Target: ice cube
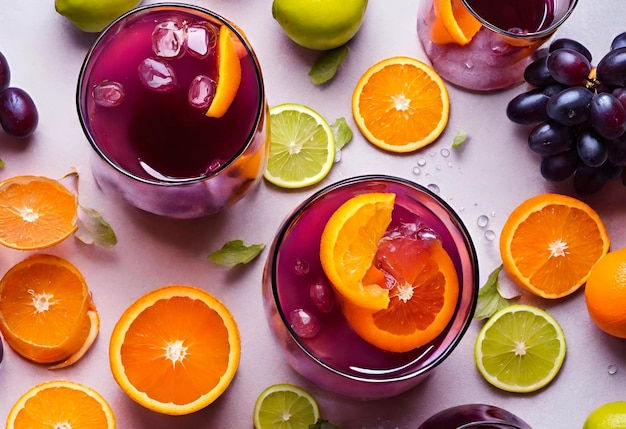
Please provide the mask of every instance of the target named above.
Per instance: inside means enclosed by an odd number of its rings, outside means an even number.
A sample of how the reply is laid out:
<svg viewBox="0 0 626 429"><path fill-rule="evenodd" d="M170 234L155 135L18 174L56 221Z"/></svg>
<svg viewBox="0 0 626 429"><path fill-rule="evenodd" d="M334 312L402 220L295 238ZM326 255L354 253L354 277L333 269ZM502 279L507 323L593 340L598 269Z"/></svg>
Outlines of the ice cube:
<svg viewBox="0 0 626 429"><path fill-rule="evenodd" d="M94 86L91 92L91 95L96 104L105 107L114 107L118 106L123 102L125 95L124 89L122 84L114 81L104 80L103 81Z"/></svg>
<svg viewBox="0 0 626 429"><path fill-rule="evenodd" d="M158 92L167 92L173 89L176 85L176 78L174 70L168 62L162 59L152 58L146 58L138 65L138 72L140 81L149 89Z"/></svg>
<svg viewBox="0 0 626 429"><path fill-rule="evenodd" d="M188 100L191 106L200 109L207 109L210 105L215 95L216 86L216 82L208 76L203 75L199 75L194 78L190 84L188 94Z"/></svg>
<svg viewBox="0 0 626 429"><path fill-rule="evenodd" d="M152 47L153 51L157 56L167 58L174 58L184 54L185 32L184 25L176 20L171 20L159 23L154 27L152 35Z"/></svg>
<svg viewBox="0 0 626 429"><path fill-rule="evenodd" d="M199 58L204 58L215 48L217 41L217 33L215 29L207 24L199 23L188 25L187 30L187 36L186 41L187 51L193 56Z"/></svg>

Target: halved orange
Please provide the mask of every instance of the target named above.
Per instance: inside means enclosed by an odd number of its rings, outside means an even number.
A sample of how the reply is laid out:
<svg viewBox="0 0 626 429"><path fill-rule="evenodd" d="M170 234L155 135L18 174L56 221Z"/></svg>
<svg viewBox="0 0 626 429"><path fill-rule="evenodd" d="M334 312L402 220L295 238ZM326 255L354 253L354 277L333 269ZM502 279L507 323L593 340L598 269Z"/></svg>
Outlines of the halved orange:
<svg viewBox="0 0 626 429"><path fill-rule="evenodd" d="M468 44L480 29L482 25L479 20L470 13L464 5L461 0L433 0L434 16L430 34L431 41L438 44L453 43L460 45L464 45Z"/></svg>
<svg viewBox="0 0 626 429"><path fill-rule="evenodd" d="M61 428L102 429L116 429L116 421L112 409L103 396L92 388L75 382L62 380L55 380L42 383L31 388L18 399L9 412L6 423L6 429Z"/></svg>
<svg viewBox="0 0 626 429"><path fill-rule="evenodd" d="M78 205L77 196L56 180L39 176L17 176L0 182L0 244L14 249L29 250L46 248L58 243L65 239L77 229L76 221Z"/></svg>
<svg viewBox="0 0 626 429"><path fill-rule="evenodd" d="M454 313L457 304L459 289L458 277L453 262L438 240L418 240L407 237L383 238L376 257L383 266L377 267L393 280L394 285L389 293L390 301L388 308L381 310L369 310L344 301L342 309L347 320L358 335L368 342L384 350L395 352L406 352L422 346L433 340L446 328Z"/></svg>
<svg viewBox="0 0 626 429"><path fill-rule="evenodd" d="M382 237L390 223L395 200L395 194L371 192L358 195L349 199L338 208L327 221L321 237L320 248L320 260L324 271L337 293L346 300L357 306L368 309L377 310L387 308L389 301L389 291L376 283L364 282L364 278L369 271L377 251L379 241Z"/></svg>
<svg viewBox="0 0 626 429"><path fill-rule="evenodd" d="M218 118L224 115L232 103L238 91L240 85L242 72L239 55L233 39L233 32L225 25L221 25L218 38L218 51L217 55L218 63L218 72L216 92L210 106L206 113L207 116Z"/></svg>
<svg viewBox="0 0 626 429"><path fill-rule="evenodd" d="M238 329L232 314L216 297L196 287L183 285L171 285L154 290L139 298L123 313L113 329L109 347L110 366L116 382L133 400L147 408L164 414L179 415L195 412L207 406L219 397L229 386L236 372L239 363L241 346Z"/></svg>
<svg viewBox="0 0 626 429"><path fill-rule="evenodd" d="M442 79L431 67L416 59L408 57L393 57L381 61L372 66L362 75L357 84L352 97L352 110L355 121L362 134L374 145L387 151L400 153L414 151L435 141L446 127L449 115L449 99L446 86Z"/></svg>
<svg viewBox="0 0 626 429"><path fill-rule="evenodd" d="M82 355L93 341L99 327L99 322L85 279L78 269L68 261L57 256L42 254L35 254L12 267L0 281L0 330L11 348L24 357L37 363L54 363L69 359L63 366L73 363Z"/></svg>
<svg viewBox="0 0 626 429"><path fill-rule="evenodd" d="M586 282L592 268L600 258L608 252L610 245L608 233L598 213L587 204L573 197L551 193L546 193L529 198L513 210L504 224L500 239L500 250L505 270L513 280L528 291L545 298L561 298L574 292Z"/></svg>

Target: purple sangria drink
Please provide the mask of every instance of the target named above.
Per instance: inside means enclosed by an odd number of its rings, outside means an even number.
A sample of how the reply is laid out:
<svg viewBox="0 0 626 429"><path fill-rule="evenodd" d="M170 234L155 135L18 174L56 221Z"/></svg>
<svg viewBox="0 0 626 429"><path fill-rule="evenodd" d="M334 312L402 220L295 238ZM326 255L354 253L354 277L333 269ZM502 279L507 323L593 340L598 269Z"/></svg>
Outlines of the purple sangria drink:
<svg viewBox="0 0 626 429"><path fill-rule="evenodd" d="M444 409L431 417L418 427L418 429L532 429L528 424L518 417L506 410L495 406L484 404L465 404Z"/></svg>
<svg viewBox="0 0 626 429"><path fill-rule="evenodd" d="M395 396L417 385L450 355L463 336L472 319L478 291L478 274L477 257L470 237L461 221L451 208L427 189L407 180L386 176L361 176L339 182L320 191L305 201L288 216L280 228L270 249L264 272L263 285L263 299L270 327L276 336L289 364L300 374L319 386L344 396L363 399L377 399ZM392 352L376 347L357 334L348 323L337 298L323 269L320 258L320 238L327 222L333 213L344 203L355 196L371 192L394 193L395 197L392 220L387 230L407 229L417 234L436 236L452 261L458 278L458 296L452 317L445 328L435 339L420 347L405 352Z"/></svg>
<svg viewBox="0 0 626 429"><path fill-rule="evenodd" d="M259 63L245 37L228 21L204 9L186 5L159 4L136 9L120 17L102 33L86 57L79 79L77 101L81 123L94 151L92 168L98 184L105 191L120 195L132 205L153 213L178 218L194 218L214 213L238 200L261 180L267 157L267 108Z"/></svg>
<svg viewBox="0 0 626 429"><path fill-rule="evenodd" d="M479 91L497 90L513 86L522 82L525 67L534 59L534 54L541 45L547 41L572 12L578 0L431 0L423 2L418 15L417 28L419 40L434 69L447 81L462 88Z"/></svg>

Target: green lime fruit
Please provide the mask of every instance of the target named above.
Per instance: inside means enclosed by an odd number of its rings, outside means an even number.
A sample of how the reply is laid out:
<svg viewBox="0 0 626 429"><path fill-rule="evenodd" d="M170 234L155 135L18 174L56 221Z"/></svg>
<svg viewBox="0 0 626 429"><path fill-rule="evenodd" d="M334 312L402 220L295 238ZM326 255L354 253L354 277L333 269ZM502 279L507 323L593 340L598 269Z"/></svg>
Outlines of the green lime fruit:
<svg viewBox="0 0 626 429"><path fill-rule="evenodd" d="M616 401L604 404L593 410L588 416L583 425L583 429L626 429L626 401Z"/></svg>
<svg viewBox="0 0 626 429"><path fill-rule="evenodd" d="M307 429L312 425L317 422L320 416L317 402L308 392L297 386L290 384L275 384L265 389L258 397L256 401L253 413L253 423L255 429Z"/></svg>
<svg viewBox="0 0 626 429"><path fill-rule="evenodd" d="M336 48L345 44L355 35L361 26L365 13L368 1L364 0L274 0L272 6L272 13L274 18L293 41L304 47L317 50L328 50Z"/></svg>
<svg viewBox="0 0 626 429"><path fill-rule="evenodd" d="M68 19L80 29L86 32L100 32L115 19L138 5L142 0L55 0L55 8L58 13Z"/></svg>

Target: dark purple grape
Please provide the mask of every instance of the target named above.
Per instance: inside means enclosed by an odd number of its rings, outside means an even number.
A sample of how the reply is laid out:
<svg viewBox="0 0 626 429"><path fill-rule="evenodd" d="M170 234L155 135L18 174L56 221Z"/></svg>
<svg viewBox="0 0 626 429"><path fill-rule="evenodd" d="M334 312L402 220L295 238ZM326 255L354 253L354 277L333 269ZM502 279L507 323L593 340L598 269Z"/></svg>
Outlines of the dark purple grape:
<svg viewBox="0 0 626 429"><path fill-rule="evenodd" d="M585 165L579 165L574 175L574 188L579 195L589 195L600 191L608 181L607 177L604 173L601 168L596 168Z"/></svg>
<svg viewBox="0 0 626 429"><path fill-rule="evenodd" d="M608 158L608 149L603 139L592 129L585 129L578 134L576 138L576 146L579 158L586 165L592 167L600 167Z"/></svg>
<svg viewBox="0 0 626 429"><path fill-rule="evenodd" d="M598 134L606 139L614 139L623 135L626 130L626 110L619 100L610 93L598 93L593 96L590 106L590 120L592 126Z"/></svg>
<svg viewBox="0 0 626 429"><path fill-rule="evenodd" d="M528 144L531 150L543 156L548 156L557 154L571 148L575 142L575 135L573 129L554 121L550 120L537 125L531 132L528 137Z"/></svg>
<svg viewBox="0 0 626 429"><path fill-rule="evenodd" d="M601 167L601 169L604 175L610 180L616 179L620 177L621 176L624 169L624 167L620 165L616 165L612 163L607 160Z"/></svg>
<svg viewBox="0 0 626 429"><path fill-rule="evenodd" d="M626 110L626 88L622 87L618 87L612 91L612 93L620 102L624 107Z"/></svg>
<svg viewBox="0 0 626 429"><path fill-rule="evenodd" d="M11 77L9 65L7 60L5 56L0 52L0 91L2 91L8 87L10 83L10 77Z"/></svg>
<svg viewBox="0 0 626 429"><path fill-rule="evenodd" d="M513 122L520 124L534 124L549 119L547 114L546 107L551 97L544 94L540 88L536 88L527 92L519 94L508 103L506 111L507 117Z"/></svg>
<svg viewBox="0 0 626 429"><path fill-rule="evenodd" d="M626 86L626 46L609 51L600 61L597 66L596 73L597 79L609 88L622 87Z"/></svg>
<svg viewBox="0 0 626 429"><path fill-rule="evenodd" d="M551 97L546 107L547 115L551 118L560 123L567 126L574 126L586 122L590 116L590 104L594 94L587 88L580 86L570 87Z"/></svg>
<svg viewBox="0 0 626 429"><path fill-rule="evenodd" d="M547 66L553 78L558 82L571 86L585 85L591 70L591 65L589 60L581 53L572 49L564 48L556 50L549 54L547 61Z"/></svg>
<svg viewBox="0 0 626 429"><path fill-rule="evenodd" d="M551 156L544 157L541 162L540 167L541 175L547 180L553 182L560 182L570 177L576 170L579 163L578 155L576 150L571 149Z"/></svg>
<svg viewBox="0 0 626 429"><path fill-rule="evenodd" d="M608 162L617 165L626 166L626 133L620 137L616 139L608 140L606 142L608 153Z"/></svg>
<svg viewBox="0 0 626 429"><path fill-rule="evenodd" d="M625 32L616 36L613 40L611 44L611 50L617 49L621 48L626 47L626 32Z"/></svg>
<svg viewBox="0 0 626 429"><path fill-rule="evenodd" d="M19 88L9 87L0 93L0 125L6 133L14 137L21 138L29 137L36 129L38 122L38 112L34 102L28 93Z"/></svg>
<svg viewBox="0 0 626 429"><path fill-rule="evenodd" d="M549 97L551 97L555 95L568 88L568 86L557 82L555 82L545 86L542 88L542 92Z"/></svg>
<svg viewBox="0 0 626 429"><path fill-rule="evenodd" d="M525 81L529 84L538 87L542 87L551 83L555 81L547 67L547 56L546 56L535 59L525 68L523 76Z"/></svg>
<svg viewBox="0 0 626 429"><path fill-rule="evenodd" d="M575 51L579 52L585 56L591 63L592 59L592 55L590 51L583 45L579 42L575 40L566 38L557 39L550 43L549 48L549 52L553 52L559 49L571 49Z"/></svg>

